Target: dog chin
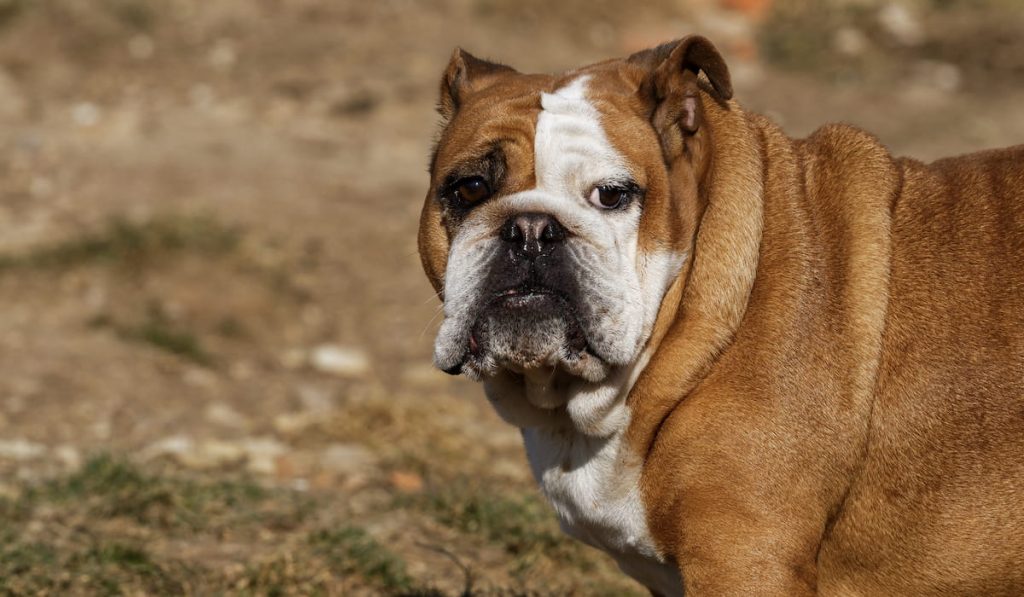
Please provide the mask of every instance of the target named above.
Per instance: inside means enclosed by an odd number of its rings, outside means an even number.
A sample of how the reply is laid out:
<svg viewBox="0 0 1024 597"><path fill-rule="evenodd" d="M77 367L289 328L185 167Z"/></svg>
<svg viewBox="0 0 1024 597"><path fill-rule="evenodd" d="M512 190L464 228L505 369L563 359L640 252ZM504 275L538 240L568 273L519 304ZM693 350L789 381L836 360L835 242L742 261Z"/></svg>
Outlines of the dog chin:
<svg viewBox="0 0 1024 597"><path fill-rule="evenodd" d="M554 294L540 293L500 297L486 306L471 328L464 359L459 370L470 378L479 381L492 378L503 372L510 372L532 380L551 379L561 372L593 382L600 381L608 375L609 366L590 350L585 335L572 310L564 299Z"/></svg>

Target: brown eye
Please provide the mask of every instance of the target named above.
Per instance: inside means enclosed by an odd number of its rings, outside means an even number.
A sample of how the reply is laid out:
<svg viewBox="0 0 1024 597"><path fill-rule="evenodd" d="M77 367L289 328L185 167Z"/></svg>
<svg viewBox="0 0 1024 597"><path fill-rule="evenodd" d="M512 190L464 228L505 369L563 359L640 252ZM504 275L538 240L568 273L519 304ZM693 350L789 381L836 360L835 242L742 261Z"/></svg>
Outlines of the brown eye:
<svg viewBox="0 0 1024 597"><path fill-rule="evenodd" d="M466 205L474 205L488 198L491 194L488 184L480 177L472 177L460 180L454 185L454 196Z"/></svg>
<svg viewBox="0 0 1024 597"><path fill-rule="evenodd" d="M592 189L589 199L591 204L602 209L615 209L620 207L625 204L629 196L629 192L625 189L616 187L606 186L599 186Z"/></svg>

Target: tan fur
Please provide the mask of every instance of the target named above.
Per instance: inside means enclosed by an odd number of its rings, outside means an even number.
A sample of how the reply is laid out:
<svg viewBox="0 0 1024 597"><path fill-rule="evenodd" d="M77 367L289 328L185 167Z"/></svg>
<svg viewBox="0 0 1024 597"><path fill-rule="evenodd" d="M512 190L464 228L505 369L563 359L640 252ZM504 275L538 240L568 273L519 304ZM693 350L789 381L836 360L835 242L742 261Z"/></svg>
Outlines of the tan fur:
<svg viewBox="0 0 1024 597"><path fill-rule="evenodd" d="M534 125L539 107L539 92L554 87L555 78L541 75L523 75L512 72L499 77L489 76L482 81L476 81L473 89L463 89L457 118L452 100L446 98L450 74L446 73L442 85L442 99L439 108L447 123L432 157L431 190L422 210L419 233L419 251L424 268L434 288L443 298L443 279L450 240L451 224L444 219L434 193L443 182L439 177L449 164L456 163L468 156L478 156L492 146L500 147L509 163L509 172L518 177L507 182L510 193L533 186L533 147Z"/></svg>
<svg viewBox="0 0 1024 597"><path fill-rule="evenodd" d="M734 330L724 319L716 328L732 342L723 351L694 349L694 336L682 322L698 309L698 297L719 295L755 266L748 261L703 280L696 275L703 261L723 258L700 247L707 234L722 242L742 234L743 216L718 229L702 221L694 264L676 320L629 398L636 412L630 433L645 458L644 489L655 537L680 565L688 594L1005 594L1024 592L1024 203L1024 147L925 164L892 160L875 139L850 127L828 126L803 141L792 142L768 121L730 107L731 117L708 119L713 135L745 135L747 143L716 143L739 155L758 156L762 164L764 219L755 281L749 299L718 303L724 313L745 314ZM719 175L733 156L714 156ZM693 318L714 327L705 313Z"/></svg>
<svg viewBox="0 0 1024 597"><path fill-rule="evenodd" d="M875 138L849 126L829 125L803 140L789 139L778 127L700 84L701 128L666 143L646 121L653 109L638 99L650 66L613 60L578 71L588 73L612 143L633 164L645 165L635 176L650 189L641 225L642 251L666 246L692 255L665 297L646 350L653 356L627 398L633 414L626 436L632 454L643 463L641 486L651 531L660 549L681 571L687 595L1024 595L1024 146L924 164L892 158ZM469 101L490 101L497 112L445 129L434 177L456 158L450 154L496 134L527 156L533 112L509 108L515 102L536 103L538 94L563 80L509 74ZM444 225L428 193L419 239L425 268L439 289L447 248Z"/></svg>

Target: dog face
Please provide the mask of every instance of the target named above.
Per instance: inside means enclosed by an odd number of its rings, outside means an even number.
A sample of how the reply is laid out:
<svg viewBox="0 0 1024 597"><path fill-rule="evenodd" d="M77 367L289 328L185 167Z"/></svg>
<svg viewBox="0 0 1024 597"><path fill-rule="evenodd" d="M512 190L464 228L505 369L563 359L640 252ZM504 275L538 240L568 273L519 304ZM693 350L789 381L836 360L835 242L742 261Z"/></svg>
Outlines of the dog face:
<svg viewBox="0 0 1024 597"><path fill-rule="evenodd" d="M703 51L711 44L683 40L616 62L603 63L561 76L523 75L507 67L484 62L457 50L442 82L440 111L446 122L431 164L431 181L420 225L420 248L427 274L443 297L445 318L435 343L435 364L449 373L463 372L475 379L491 379L501 374L549 377L564 375L596 384L636 360L650 334L665 291L679 273L687 257L699 207L697 187L702 158L696 68L686 62L696 48ZM559 404L545 403L534 406L552 408Z"/></svg>
<svg viewBox="0 0 1024 597"><path fill-rule="evenodd" d="M531 127L517 126L518 138L496 140L483 146L483 155L474 153L437 163L438 195L451 240L444 285L446 317L437 340L435 360L445 370L459 369L474 377L494 376L502 368L520 372L527 369L558 368L594 381L604 378L609 367L628 364L636 355L665 279L648 280L650 256L638 253L639 228L650 177L643 167L614 146L603 126L601 114L587 95L588 75L579 75L566 85L531 91L539 101ZM474 104L456 117L451 126L460 127L463 115L490 124L498 115L473 114L471 110L495 111L494 106ZM656 264L664 274L679 263ZM651 131L647 145L658 143Z"/></svg>

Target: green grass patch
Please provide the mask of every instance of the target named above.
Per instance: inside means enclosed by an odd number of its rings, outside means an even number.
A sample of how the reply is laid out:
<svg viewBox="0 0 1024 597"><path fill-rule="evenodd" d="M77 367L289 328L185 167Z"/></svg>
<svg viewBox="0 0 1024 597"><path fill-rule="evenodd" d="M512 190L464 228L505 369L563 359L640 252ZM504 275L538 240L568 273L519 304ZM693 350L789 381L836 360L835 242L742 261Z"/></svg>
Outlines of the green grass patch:
<svg viewBox="0 0 1024 597"><path fill-rule="evenodd" d="M16 535L8 533L0 547L0 594L18 595L23 594L50 594L59 593L117 595L142 592L152 594L181 594L184 585L174 578L174 573L155 561L143 547L122 542L91 539L83 546L64 546L38 541L20 541Z"/></svg>
<svg viewBox="0 0 1024 597"><path fill-rule="evenodd" d="M354 585L376 594L397 597L443 597L443 593L431 588L418 585L406 571L405 562L397 555L374 539L362 528L355 526L343 526L339 528L319 529L308 534L305 543L290 549L287 554L250 566L244 576L232 588L240 595L335 595L340 587L342 595ZM478 594L467 592L464 596Z"/></svg>
<svg viewBox="0 0 1024 597"><path fill-rule="evenodd" d="M20 484L16 498L0 499L0 595L133 595L137 594L290 595L375 594L397 597L437 597L444 594L414 578L405 561L420 554L381 542L352 520L325 527L319 509L336 507L337 495L324 500L286 489L268 489L239 476L188 475L153 466L143 468L123 458L101 454L91 458L77 471L46 482ZM444 546L428 547L451 557L453 575L462 567L464 583L449 595L559 595L576 586L587 595L625 595L629 585L612 582L598 569L593 579L562 585L564 572L579 574L590 565L581 547L559 534L555 518L539 496L466 482L445 484L446 491L408 498L405 506L419 515L426 514L465 533L457 540L476 546L484 539L502 546L511 556L501 567L518 580L510 586L482 584L470 565L464 565ZM559 578L537 578L540 570L559 570ZM545 557L545 566L532 566Z"/></svg>
<svg viewBox="0 0 1024 597"><path fill-rule="evenodd" d="M165 569L153 559L147 551L139 546L115 542L100 542L79 552L62 564L65 571L72 572L78 583L84 584L86 588L108 595L120 595L129 593L144 592L163 595L182 594L184 590L183 584L173 578L173 573Z"/></svg>
<svg viewBox="0 0 1024 597"><path fill-rule="evenodd" d="M77 473L28 489L20 501L22 518L26 509L46 503L83 509L91 516L103 519L126 518L143 525L169 530L203 531L234 526L255 511L267 518L271 513L258 512L262 504L278 496L247 479L225 479L201 482L169 475L149 475L125 460L103 455L91 458ZM287 510L276 515L301 519L308 509L297 499Z"/></svg>
<svg viewBox="0 0 1024 597"><path fill-rule="evenodd" d="M245 478L199 478L148 472L122 458L101 454L90 459L76 472L42 483L24 486L18 499L0 500L0 594L87 594L94 595L149 594L167 595L182 594L190 587L203 587L218 594L233 583L223 570L205 567L202 561L188 563L175 557L176 550L153 551L149 541L197 541L215 544L228 535L236 541L269 533L283 534L300 527L312 510L310 498L287 490L266 489ZM310 560L301 562L299 568L314 568Z"/></svg>
<svg viewBox="0 0 1024 597"><path fill-rule="evenodd" d="M172 322L157 308L150 308L142 321L134 324L128 324L116 321L108 315L100 315L89 322L90 327L111 329L121 338L131 342L144 344L179 357L204 367L213 367L217 361L206 349L196 334Z"/></svg>
<svg viewBox="0 0 1024 597"><path fill-rule="evenodd" d="M326 557L333 571L343 576L355 573L378 586L390 592L402 592L412 589L412 580L406 572L404 562L382 546L363 530L357 527L348 526L335 530L322 530L312 533L309 537L309 542L315 551Z"/></svg>
<svg viewBox="0 0 1024 597"><path fill-rule="evenodd" d="M0 550L0 579L24 576L38 577L43 569L53 566L58 561L57 552L52 546L44 543L34 542L18 543L16 537L5 537L3 546ZM38 578L33 578L37 582L44 579Z"/></svg>
<svg viewBox="0 0 1024 597"><path fill-rule="evenodd" d="M191 332L174 326L164 319L149 318L140 324L133 326L120 325L115 327L118 335L128 340L145 344L185 359L199 365L207 367L214 365L214 359L204 347L197 336Z"/></svg>
<svg viewBox="0 0 1024 597"><path fill-rule="evenodd" d="M499 493L478 487L468 483L457 483L456 487L430 492L414 499L419 507L441 523L463 532L480 536L499 544L511 555L527 555L539 552L564 551L573 547L569 539L561 533L554 514L549 506L543 502L540 496L515 492Z"/></svg>
<svg viewBox="0 0 1024 597"><path fill-rule="evenodd" d="M241 319L233 316L228 316L219 320L215 328L216 333L224 338L237 339L245 339L250 337L250 333L245 324Z"/></svg>
<svg viewBox="0 0 1024 597"><path fill-rule="evenodd" d="M510 574L526 585L532 585L534 572L541 561L556 562L561 569L571 568L585 574L590 574L597 570L603 557L594 550L570 538L561 531L555 514L540 494L464 479L454 479L434 487L419 495L398 497L394 505L399 508L418 510L447 526L466 534L476 536L500 547L511 556ZM623 584L615 584L609 594L630 594ZM588 586L585 594L606 594L597 586Z"/></svg>
<svg viewBox="0 0 1024 597"><path fill-rule="evenodd" d="M100 231L37 248L25 253L13 255L0 255L0 273L23 270L64 270L86 265L105 264L137 269L161 257L177 254L189 253L212 256L224 254L236 249L239 239L239 231L211 218L200 216L162 216L141 223L120 219L112 219Z"/></svg>

